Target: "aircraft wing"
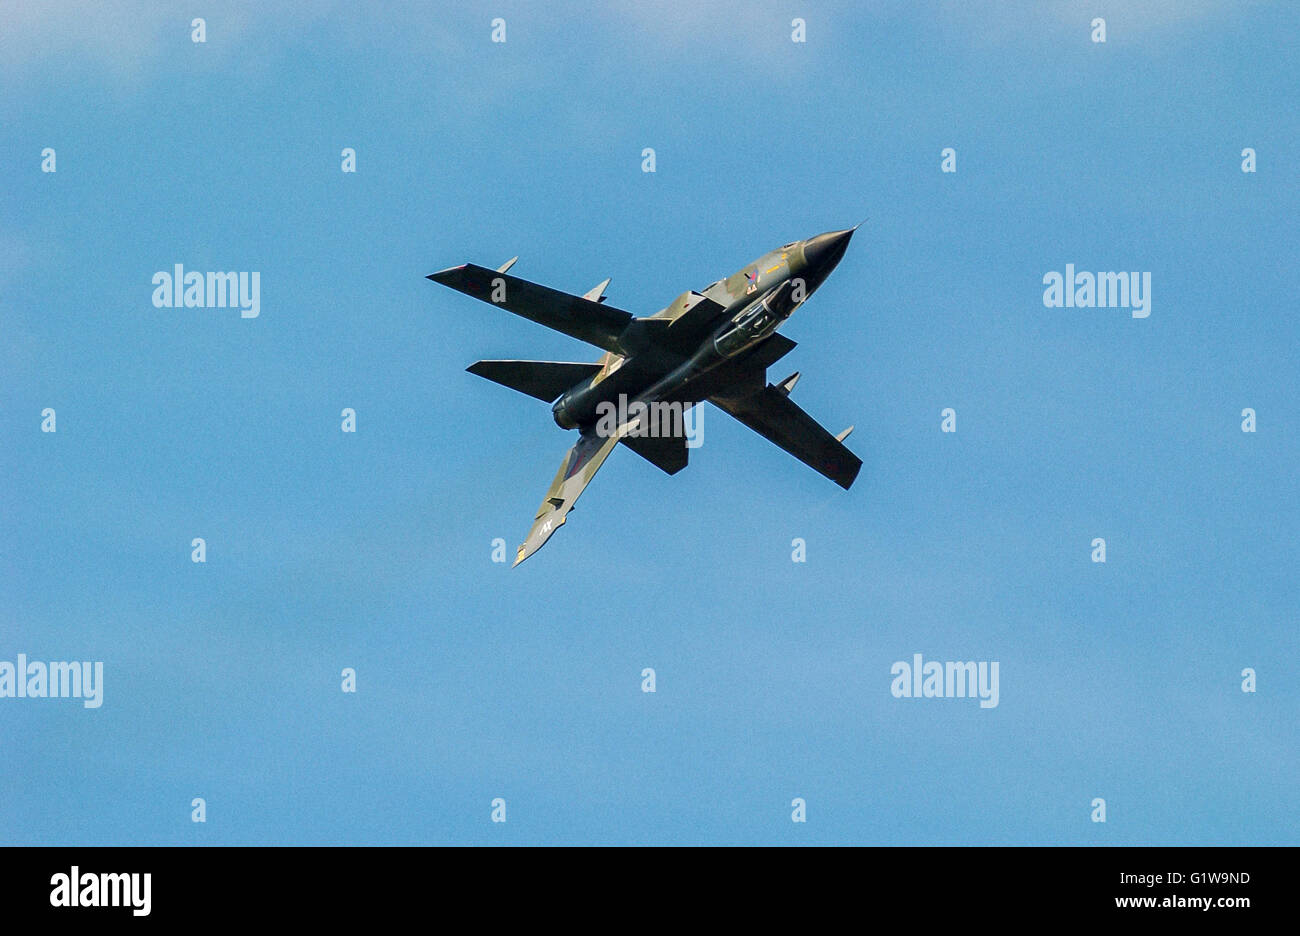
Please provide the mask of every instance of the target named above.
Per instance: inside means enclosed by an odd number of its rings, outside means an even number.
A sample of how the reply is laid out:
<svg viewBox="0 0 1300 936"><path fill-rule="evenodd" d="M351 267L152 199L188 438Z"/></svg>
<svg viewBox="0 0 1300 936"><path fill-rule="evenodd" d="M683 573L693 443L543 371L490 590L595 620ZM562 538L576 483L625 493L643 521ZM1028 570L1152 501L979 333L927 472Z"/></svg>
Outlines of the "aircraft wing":
<svg viewBox="0 0 1300 936"><path fill-rule="evenodd" d="M593 432L580 435L578 442L569 450L536 514L532 527L525 541L518 548L514 565L516 566L538 550L566 520L568 512L619 441L618 434L602 437Z"/></svg>
<svg viewBox="0 0 1300 936"><path fill-rule="evenodd" d="M632 319L631 314L598 301L562 292L473 264L466 264L430 274L427 278L478 299L501 306L511 312L594 345L607 351L622 353L617 339Z"/></svg>
<svg viewBox="0 0 1300 936"><path fill-rule="evenodd" d="M817 471L846 489L850 488L861 467L862 461L789 398L787 389L772 385L764 385L759 389L709 396L711 402Z"/></svg>

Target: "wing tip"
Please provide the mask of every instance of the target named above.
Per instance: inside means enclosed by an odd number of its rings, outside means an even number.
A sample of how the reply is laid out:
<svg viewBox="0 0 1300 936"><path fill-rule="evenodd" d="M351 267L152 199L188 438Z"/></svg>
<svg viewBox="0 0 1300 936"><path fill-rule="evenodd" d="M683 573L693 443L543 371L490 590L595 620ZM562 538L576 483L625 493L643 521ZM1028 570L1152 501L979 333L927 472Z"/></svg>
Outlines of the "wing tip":
<svg viewBox="0 0 1300 936"><path fill-rule="evenodd" d="M856 459L856 462L849 471L842 474L834 479L843 489L848 490L852 487L861 470L862 464L861 459Z"/></svg>
<svg viewBox="0 0 1300 936"><path fill-rule="evenodd" d="M459 265L443 269L427 275L425 278L433 281L442 283L451 278L456 273L464 269L468 264Z"/></svg>

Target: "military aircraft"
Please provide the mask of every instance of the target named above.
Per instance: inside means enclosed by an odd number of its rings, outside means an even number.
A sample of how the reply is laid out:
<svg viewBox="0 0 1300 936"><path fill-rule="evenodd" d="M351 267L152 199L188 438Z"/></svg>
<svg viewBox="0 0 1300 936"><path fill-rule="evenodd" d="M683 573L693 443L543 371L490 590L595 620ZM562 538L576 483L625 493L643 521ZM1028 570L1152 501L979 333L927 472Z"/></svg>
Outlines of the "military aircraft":
<svg viewBox="0 0 1300 936"><path fill-rule="evenodd" d="M606 353L595 363L485 359L468 366L467 371L552 404L553 418L561 428L579 430L578 440L566 455L537 512L526 540L518 547L515 566L537 551L566 520L568 513L618 441L671 475L687 465L688 441L680 420L654 417L667 411L670 417L704 401L709 401L847 490L853 484L862 462L842 444L853 426L834 436L788 398L800 375L797 371L777 384L767 384L766 369L797 346L777 329L823 282L843 256L856 227L785 244L702 290L684 292L659 313L640 318L604 303L608 278L579 297L507 275L518 256L494 270L469 263L430 274L427 278L598 347Z"/></svg>

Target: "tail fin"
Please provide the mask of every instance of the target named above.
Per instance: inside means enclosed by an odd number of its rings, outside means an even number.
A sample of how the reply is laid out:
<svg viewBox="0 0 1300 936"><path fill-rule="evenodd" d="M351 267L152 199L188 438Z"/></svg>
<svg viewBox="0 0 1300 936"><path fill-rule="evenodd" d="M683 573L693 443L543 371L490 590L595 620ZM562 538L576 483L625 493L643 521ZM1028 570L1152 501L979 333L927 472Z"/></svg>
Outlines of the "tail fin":
<svg viewBox="0 0 1300 936"><path fill-rule="evenodd" d="M567 453L538 510L527 538L518 548L514 565L518 565L541 547L559 527L566 522L567 514L619 440L618 434L602 437L593 432L580 435L578 441Z"/></svg>
<svg viewBox="0 0 1300 936"><path fill-rule="evenodd" d="M683 436L636 437L632 436L623 436L621 441L639 455L670 475L675 474L688 464L688 456L687 439Z"/></svg>
<svg viewBox="0 0 1300 936"><path fill-rule="evenodd" d="M512 360L483 360L468 366L467 371L549 403L557 399L563 392L601 369L601 365L596 363L582 363Z"/></svg>

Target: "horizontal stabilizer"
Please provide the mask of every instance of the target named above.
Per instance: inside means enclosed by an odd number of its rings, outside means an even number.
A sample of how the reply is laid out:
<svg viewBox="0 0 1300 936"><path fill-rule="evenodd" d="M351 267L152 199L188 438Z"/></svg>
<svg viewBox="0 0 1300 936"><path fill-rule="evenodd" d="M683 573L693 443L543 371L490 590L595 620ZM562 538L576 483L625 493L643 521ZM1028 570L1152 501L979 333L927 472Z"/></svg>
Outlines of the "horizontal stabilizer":
<svg viewBox="0 0 1300 936"><path fill-rule="evenodd" d="M624 436L620 440L633 451L671 476L686 466L688 462L688 450L685 436L667 436L649 437Z"/></svg>
<svg viewBox="0 0 1300 936"><path fill-rule="evenodd" d="M600 370L601 364L589 363L513 360L482 360L468 366L467 371L549 403L558 398L562 393Z"/></svg>

